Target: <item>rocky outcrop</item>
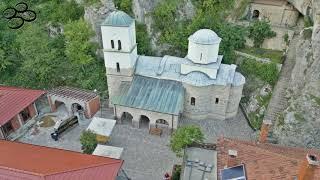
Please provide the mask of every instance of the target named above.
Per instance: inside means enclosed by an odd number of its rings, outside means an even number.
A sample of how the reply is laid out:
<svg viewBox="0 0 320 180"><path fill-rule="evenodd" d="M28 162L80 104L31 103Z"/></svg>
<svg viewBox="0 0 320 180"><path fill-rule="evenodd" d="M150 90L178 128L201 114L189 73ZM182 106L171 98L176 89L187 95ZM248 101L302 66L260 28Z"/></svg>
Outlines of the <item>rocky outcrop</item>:
<svg viewBox="0 0 320 180"><path fill-rule="evenodd" d="M110 13L116 9L114 4L112 0L101 0L101 3L98 5L94 5L87 7L85 7L85 10L84 19L91 24L92 28L95 30L96 34L95 38L93 39L96 43L97 41L102 48L102 46L101 31L100 26L103 21L108 15Z"/></svg>
<svg viewBox="0 0 320 180"><path fill-rule="evenodd" d="M278 119L278 121L275 127L274 133L281 144L299 146L313 148L320 148L320 70L320 33L319 18L315 15L315 25L313 28L313 35L308 38L303 34L306 32L301 32L299 39L300 39L296 53L296 63L292 73L289 89L287 91L287 96L289 99L289 106L285 111Z"/></svg>
<svg viewBox="0 0 320 180"><path fill-rule="evenodd" d="M317 12L317 11L320 7L320 1L318 0L286 0L290 3L302 14L305 16L309 16L310 17L314 20L316 18Z"/></svg>
<svg viewBox="0 0 320 180"><path fill-rule="evenodd" d="M162 55L161 51L164 51L169 48L165 45L161 45L157 43L158 39L158 38L162 35L154 31L153 26L153 20L151 14L157 6L161 0L133 0L132 3L132 9L136 20L141 23L146 24L147 30L148 33L151 38L151 42L152 48L156 54L157 55ZM191 0L183 0L180 4L180 5L177 9L177 20L181 20L192 19L192 18L195 14L195 8Z"/></svg>

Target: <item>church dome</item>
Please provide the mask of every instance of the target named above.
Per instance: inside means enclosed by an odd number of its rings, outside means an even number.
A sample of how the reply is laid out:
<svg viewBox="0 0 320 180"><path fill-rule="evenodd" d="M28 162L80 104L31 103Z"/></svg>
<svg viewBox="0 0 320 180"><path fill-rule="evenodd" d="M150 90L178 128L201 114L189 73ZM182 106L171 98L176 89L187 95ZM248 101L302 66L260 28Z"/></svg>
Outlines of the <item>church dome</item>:
<svg viewBox="0 0 320 180"><path fill-rule="evenodd" d="M221 39L215 32L209 29L202 29L195 32L195 33L188 38L188 40L194 43L198 44L202 44L207 45L216 44L220 43Z"/></svg>
<svg viewBox="0 0 320 180"><path fill-rule="evenodd" d="M110 14L105 20L102 24L103 25L110 26L114 26L127 27L131 25L133 23L134 19L133 19L127 14L125 12L116 10L111 13Z"/></svg>

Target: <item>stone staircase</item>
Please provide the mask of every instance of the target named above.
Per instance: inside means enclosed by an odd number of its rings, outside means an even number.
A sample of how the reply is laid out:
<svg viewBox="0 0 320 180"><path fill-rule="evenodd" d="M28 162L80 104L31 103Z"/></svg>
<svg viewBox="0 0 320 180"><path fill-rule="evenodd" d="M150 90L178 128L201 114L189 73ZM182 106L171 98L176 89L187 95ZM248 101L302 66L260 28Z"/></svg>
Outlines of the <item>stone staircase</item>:
<svg viewBox="0 0 320 180"><path fill-rule="evenodd" d="M288 100L286 97L286 91L289 85L290 80L291 78L291 74L294 67L296 58L295 56L297 45L298 40L298 36L294 36L290 43L286 58L283 64L282 68L280 72L279 79L274 89L272 97L269 104L265 115L263 121L266 124L270 124L274 125L278 116L288 107ZM272 133L268 135L272 136Z"/></svg>

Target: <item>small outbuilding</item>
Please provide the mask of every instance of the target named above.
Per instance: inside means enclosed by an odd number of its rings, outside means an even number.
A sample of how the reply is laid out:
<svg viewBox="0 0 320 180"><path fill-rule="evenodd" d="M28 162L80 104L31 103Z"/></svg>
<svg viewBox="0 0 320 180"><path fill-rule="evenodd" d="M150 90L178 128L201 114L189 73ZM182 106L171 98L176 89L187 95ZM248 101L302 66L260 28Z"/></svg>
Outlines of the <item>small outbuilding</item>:
<svg viewBox="0 0 320 180"><path fill-rule="evenodd" d="M93 153L93 155L101 156L115 159L120 159L123 151L123 148L111 146L104 145L98 144Z"/></svg>
<svg viewBox="0 0 320 180"><path fill-rule="evenodd" d="M47 92L40 90L36 90L14 87L0 86L0 139L10 139L10 135L18 130L30 120L39 114L35 103L42 95Z"/></svg>
<svg viewBox="0 0 320 180"><path fill-rule="evenodd" d="M98 110L99 112L100 106L100 97L94 92L89 91L81 89L79 89L71 87L58 87L58 88L50 90L48 93L48 100L51 107L52 112L55 112L59 106L64 105L65 105L66 108L70 116L75 115L77 115L77 113L82 114L88 119L93 117Z"/></svg>
<svg viewBox="0 0 320 180"><path fill-rule="evenodd" d="M95 116L92 120L92 121L88 127L87 130L89 130L97 134L97 139L99 143L105 144L109 139L111 135L112 131L115 126L116 122L116 120L102 118L96 117Z"/></svg>

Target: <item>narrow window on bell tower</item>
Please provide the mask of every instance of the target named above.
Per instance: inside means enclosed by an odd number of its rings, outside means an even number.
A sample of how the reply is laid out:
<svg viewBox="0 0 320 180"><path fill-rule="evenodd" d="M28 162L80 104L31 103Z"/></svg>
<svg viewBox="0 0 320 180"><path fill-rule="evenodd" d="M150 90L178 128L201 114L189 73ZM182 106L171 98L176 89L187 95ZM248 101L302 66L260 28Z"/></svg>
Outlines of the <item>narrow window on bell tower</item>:
<svg viewBox="0 0 320 180"><path fill-rule="evenodd" d="M119 63L116 63L117 72L120 72L120 67Z"/></svg>
<svg viewBox="0 0 320 180"><path fill-rule="evenodd" d="M121 50L122 49L121 45L121 41L119 39L118 42L118 50Z"/></svg>
<svg viewBox="0 0 320 180"><path fill-rule="evenodd" d="M111 48L114 49L114 42L115 41L111 40Z"/></svg>
<svg viewBox="0 0 320 180"><path fill-rule="evenodd" d="M191 97L191 105L194 106L195 106L195 98L193 97Z"/></svg>
<svg viewBox="0 0 320 180"><path fill-rule="evenodd" d="M218 104L219 102L219 98L215 98L215 104Z"/></svg>
<svg viewBox="0 0 320 180"><path fill-rule="evenodd" d="M202 52L200 55L200 62L202 59Z"/></svg>

